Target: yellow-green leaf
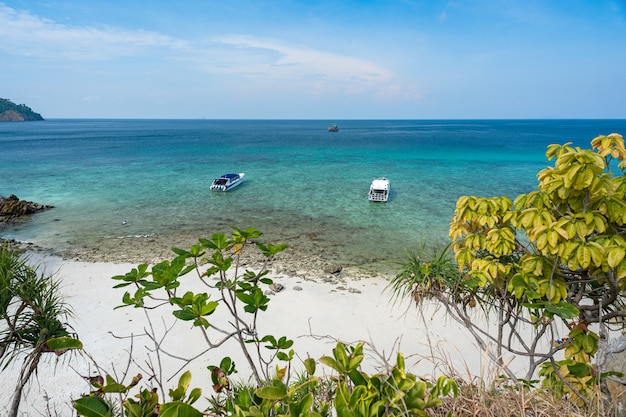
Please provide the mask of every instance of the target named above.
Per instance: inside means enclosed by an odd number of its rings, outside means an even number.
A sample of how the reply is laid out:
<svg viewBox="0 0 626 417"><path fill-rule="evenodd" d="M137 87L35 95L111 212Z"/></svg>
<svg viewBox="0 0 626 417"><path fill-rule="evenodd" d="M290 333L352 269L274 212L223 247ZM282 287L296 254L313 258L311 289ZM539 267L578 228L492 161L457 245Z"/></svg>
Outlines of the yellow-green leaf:
<svg viewBox="0 0 626 417"><path fill-rule="evenodd" d="M619 247L613 247L608 250L607 257L607 264L612 268L614 268L620 264L626 255L626 249Z"/></svg>
<svg viewBox="0 0 626 417"><path fill-rule="evenodd" d="M577 251L577 260L579 265L583 268L588 268L591 263L591 253L590 248L586 245L580 245Z"/></svg>
<svg viewBox="0 0 626 417"><path fill-rule="evenodd" d="M287 394L287 389L283 386L267 386L259 388L254 392L257 396L264 399L277 400L284 398Z"/></svg>

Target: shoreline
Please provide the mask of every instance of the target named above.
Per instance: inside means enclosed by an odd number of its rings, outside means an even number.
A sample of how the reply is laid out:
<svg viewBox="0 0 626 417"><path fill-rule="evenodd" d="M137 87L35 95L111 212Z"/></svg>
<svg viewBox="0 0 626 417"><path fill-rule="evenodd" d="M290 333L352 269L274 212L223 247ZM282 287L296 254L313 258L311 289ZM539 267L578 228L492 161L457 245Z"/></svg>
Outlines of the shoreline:
<svg viewBox="0 0 626 417"><path fill-rule="evenodd" d="M193 245L198 243L198 239L185 236L139 236L133 237L96 239L92 244L59 249L43 247L33 243L0 238L0 244L8 242L30 252L40 253L61 258L67 261L71 261L95 263L99 262L119 264L125 263L138 265L144 263L151 265L176 256L172 248L188 249ZM397 263L375 258L369 262L348 262L339 260L338 255L331 250L311 245L301 245L297 242L289 244L287 249L268 262L268 268L275 273L299 277L325 277L337 275L348 276L353 279L374 278L379 277L387 280L393 277L399 268ZM244 266L257 267L266 260L255 249L247 252L250 256L244 259ZM250 243L257 241L267 243L264 239L256 239Z"/></svg>

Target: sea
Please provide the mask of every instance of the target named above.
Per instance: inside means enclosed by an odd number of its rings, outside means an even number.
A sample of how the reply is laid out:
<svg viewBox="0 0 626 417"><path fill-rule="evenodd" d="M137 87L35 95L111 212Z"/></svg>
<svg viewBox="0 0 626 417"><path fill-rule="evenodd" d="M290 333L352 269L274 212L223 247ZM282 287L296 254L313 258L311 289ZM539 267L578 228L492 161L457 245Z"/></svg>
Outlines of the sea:
<svg viewBox="0 0 626 417"><path fill-rule="evenodd" d="M363 269L394 268L411 254L449 244L448 229L458 197L466 195L514 197L537 188L537 173L552 163L545 156L547 145L568 143L585 148L597 134L626 133L626 120L156 120L52 119L40 122L0 123L0 193L55 207L0 229L0 237L69 253L96 253L140 246L141 239L157 238L165 242L186 238L207 237L214 233L253 227L262 231L267 242L286 243L294 254L318 254L341 264ZM210 182L223 173L246 173L243 184L226 193L209 191ZM390 201L383 203L368 202L367 193L372 180L384 176L391 181ZM338 124L339 132L328 132L329 124Z"/></svg>

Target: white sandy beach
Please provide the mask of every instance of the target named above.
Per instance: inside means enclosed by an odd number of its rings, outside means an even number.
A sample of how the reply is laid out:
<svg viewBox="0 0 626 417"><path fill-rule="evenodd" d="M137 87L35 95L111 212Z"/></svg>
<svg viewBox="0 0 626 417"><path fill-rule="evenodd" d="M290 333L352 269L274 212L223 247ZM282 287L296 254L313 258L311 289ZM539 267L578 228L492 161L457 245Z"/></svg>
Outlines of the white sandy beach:
<svg viewBox="0 0 626 417"><path fill-rule="evenodd" d="M347 342L366 341L393 363L398 349L404 354L413 371L422 376L443 374L447 369L436 369L428 358L446 353L441 363L452 364L458 373L481 375L483 356L465 329L432 307L424 322L416 310L407 303L392 303L390 292L384 290L388 282L381 278L365 278L351 277L349 272L342 271L333 282L315 277L292 277L269 274L274 281L282 284L285 288L272 297L268 310L260 315L259 324L262 333L293 338L295 353L303 359L309 356L316 359L331 354L335 339ZM142 310L129 308L113 309L120 304L124 289L112 289L116 283L110 277L130 271L134 264L68 261L57 257L36 254L33 258L45 271L55 272L62 281L63 294L76 315L71 322L86 351L103 370L119 377L127 365L131 339L125 336L142 334L148 322ZM56 365L52 355L40 364L38 377L29 386L20 408L21 414L31 416L41 415L72 416L71 401L90 389L81 376L96 374L96 367L84 356L65 354ZM211 394L210 372L205 367L218 364L223 356L232 356L239 370L238 378L247 379L246 366L235 342L231 341L216 351L209 352L192 363L192 387L202 387L205 397ZM169 333L163 348L181 357L191 357L203 351L205 346L198 332L179 322ZM19 369L14 366L2 372L0 395L0 416L6 413ZM165 328L176 321L167 308L151 311L152 322L157 334L163 334ZM132 344L134 358L142 365L146 361L148 338L136 337ZM183 363L164 357L164 376L169 379ZM373 353L366 366L373 370L383 362ZM139 371L132 365L125 382ZM165 387L174 387L177 381L176 375ZM325 370L318 364L318 374Z"/></svg>

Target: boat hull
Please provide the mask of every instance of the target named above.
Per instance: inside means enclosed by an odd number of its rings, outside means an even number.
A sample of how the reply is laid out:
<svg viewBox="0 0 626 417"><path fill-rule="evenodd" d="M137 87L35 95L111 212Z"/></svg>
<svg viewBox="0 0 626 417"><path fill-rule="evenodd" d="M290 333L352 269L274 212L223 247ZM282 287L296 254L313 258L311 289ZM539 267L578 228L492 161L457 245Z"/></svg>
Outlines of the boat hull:
<svg viewBox="0 0 626 417"><path fill-rule="evenodd" d="M389 197L390 187L390 183L388 179L384 177L374 179L371 184L370 189L368 193L368 200L375 202L387 202Z"/></svg>
<svg viewBox="0 0 626 417"><path fill-rule="evenodd" d="M218 178L214 179L210 187L210 190L215 191L219 191L224 192L228 191L237 186L241 184L245 175L243 172L238 174L225 174Z"/></svg>

